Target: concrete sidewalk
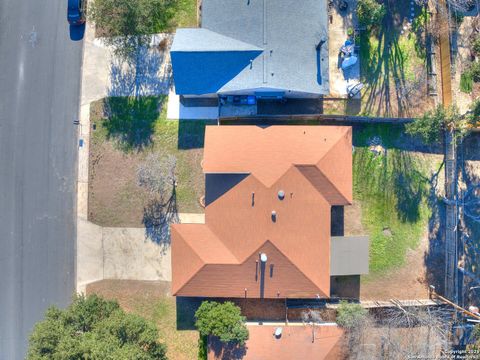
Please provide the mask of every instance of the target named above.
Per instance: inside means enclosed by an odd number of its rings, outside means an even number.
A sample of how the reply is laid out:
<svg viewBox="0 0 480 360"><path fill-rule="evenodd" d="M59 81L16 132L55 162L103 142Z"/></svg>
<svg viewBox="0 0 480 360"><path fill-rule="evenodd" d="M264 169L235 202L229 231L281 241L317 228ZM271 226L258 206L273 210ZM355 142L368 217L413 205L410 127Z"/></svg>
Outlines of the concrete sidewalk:
<svg viewBox="0 0 480 360"><path fill-rule="evenodd" d="M87 23L85 35L85 42L79 134L78 173L77 186L77 234L76 269L76 288L78 292L85 292L86 285L93 282L106 279L137 280L171 280L170 247L153 242L146 235L145 228L112 228L102 227L88 221L89 144L90 140L90 103L108 96L112 90L111 78L113 55L99 40L94 38L94 28ZM159 81L150 81L148 91L168 92L169 84L168 57L165 56L163 65L159 64L160 73ZM180 223L204 223L204 214L179 214ZM163 38L167 35L159 35L153 39ZM117 86L116 91L130 86L122 87ZM116 73L117 79L120 73ZM130 94L120 94L124 96Z"/></svg>

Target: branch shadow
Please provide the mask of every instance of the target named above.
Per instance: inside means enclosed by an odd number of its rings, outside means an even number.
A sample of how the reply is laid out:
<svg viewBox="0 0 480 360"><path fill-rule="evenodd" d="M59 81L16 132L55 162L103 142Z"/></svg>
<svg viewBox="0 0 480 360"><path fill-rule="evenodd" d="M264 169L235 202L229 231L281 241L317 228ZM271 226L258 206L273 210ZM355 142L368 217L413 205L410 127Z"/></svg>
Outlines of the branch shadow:
<svg viewBox="0 0 480 360"><path fill-rule="evenodd" d="M433 175L430 180L430 190L428 196L428 205L431 211L431 215L428 224L428 239L429 241L428 250L424 255L424 262L426 269L426 279L428 284L435 286L436 291L440 293L444 293L445 285L444 281L445 277L445 225L446 208L444 202L438 197L437 192L439 176L440 172L444 169L444 161L436 174Z"/></svg>
<svg viewBox="0 0 480 360"><path fill-rule="evenodd" d="M110 69L110 86L108 90L108 96L119 97L132 97L163 95L168 94L172 84L172 74L171 65L168 58L168 52L167 45L153 48L138 47L134 55L128 58L116 57L112 59Z"/></svg>
<svg viewBox="0 0 480 360"><path fill-rule="evenodd" d="M408 56L399 44L401 34L397 26L402 23L405 17L402 13L402 9L397 9L396 4L386 0L387 12L382 25L373 37L378 41L378 46L374 49L370 40L372 34L367 31L360 34L360 46L362 77L368 94L365 99L365 112L380 116L408 116L411 103L416 97L412 90L417 88L420 83L418 79L408 80L405 75L405 62ZM418 27L417 32L422 29ZM413 34L408 34L407 36L413 36Z"/></svg>
<svg viewBox="0 0 480 360"><path fill-rule="evenodd" d="M170 230L170 224L179 222L176 194L176 190L174 187L168 200L164 201L161 197L153 200L144 208L143 221L142 221L145 227L145 238L160 246L161 251L163 255L171 245Z"/></svg>
<svg viewBox="0 0 480 360"><path fill-rule="evenodd" d="M107 138L115 140L120 148L124 151L141 150L151 144L154 130L154 124L159 115L159 98L155 97L141 97L137 98L129 97L109 97L104 100L104 111L106 119L103 124L107 131Z"/></svg>

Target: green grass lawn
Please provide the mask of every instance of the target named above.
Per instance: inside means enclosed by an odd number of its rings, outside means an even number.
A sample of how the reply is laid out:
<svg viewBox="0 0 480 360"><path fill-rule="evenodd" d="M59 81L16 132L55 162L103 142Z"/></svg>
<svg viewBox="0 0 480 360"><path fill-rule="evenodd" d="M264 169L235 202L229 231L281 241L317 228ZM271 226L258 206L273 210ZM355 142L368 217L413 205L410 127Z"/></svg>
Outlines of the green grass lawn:
<svg viewBox="0 0 480 360"><path fill-rule="evenodd" d="M167 354L169 359L187 360L192 359L196 359L199 350L198 345L198 332L195 330L184 330L178 331L176 327L177 319L175 298L170 296L154 301L149 301L139 298L135 304L134 312L154 322L157 326L159 333L159 338L167 344Z"/></svg>
<svg viewBox="0 0 480 360"><path fill-rule="evenodd" d="M405 256L408 249L415 249L418 245L421 238L426 232L430 211L427 203L430 187L430 174L441 165L437 163L433 164L414 153L400 149L395 146L395 141L400 137L403 127L389 124L385 125L368 125L354 131L354 138L355 150L353 158L354 190L354 198L360 201L362 209L362 222L370 237L370 276L366 279L379 275L404 264ZM370 140L376 136L380 138L383 146L386 150L384 154L377 155L369 148Z"/></svg>
<svg viewBox="0 0 480 360"><path fill-rule="evenodd" d="M181 0L181 10L176 13L175 21L178 27L198 27L197 18L197 0Z"/></svg>

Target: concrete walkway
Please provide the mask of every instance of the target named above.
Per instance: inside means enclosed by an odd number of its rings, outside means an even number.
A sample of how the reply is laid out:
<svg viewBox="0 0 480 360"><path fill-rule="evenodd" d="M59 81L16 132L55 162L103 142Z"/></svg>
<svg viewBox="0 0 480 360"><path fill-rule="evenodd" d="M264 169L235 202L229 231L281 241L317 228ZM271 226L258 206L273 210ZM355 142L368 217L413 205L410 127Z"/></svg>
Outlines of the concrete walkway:
<svg viewBox="0 0 480 360"><path fill-rule="evenodd" d="M82 80L81 110L79 132L78 177L77 182L77 229L76 288L78 292L85 292L86 285L93 282L106 279L135 280L158 280L171 281L170 247L152 242L146 235L145 228L112 228L102 227L88 221L88 200L90 121L90 103L108 96L112 91L112 54L100 41L94 38L94 28L87 24L85 35L85 47ZM204 214L179 214L179 220L183 223L204 223ZM150 90L162 92L166 91L164 79L160 76L160 82L154 81L148 83ZM159 67L164 74L168 74L168 64Z"/></svg>
<svg viewBox="0 0 480 360"><path fill-rule="evenodd" d="M167 119L172 120L184 119L191 120L204 120L217 119L219 114L219 110L218 106L206 107L185 107L180 101L180 96L175 94L174 89L172 89L169 94L168 102L167 115Z"/></svg>

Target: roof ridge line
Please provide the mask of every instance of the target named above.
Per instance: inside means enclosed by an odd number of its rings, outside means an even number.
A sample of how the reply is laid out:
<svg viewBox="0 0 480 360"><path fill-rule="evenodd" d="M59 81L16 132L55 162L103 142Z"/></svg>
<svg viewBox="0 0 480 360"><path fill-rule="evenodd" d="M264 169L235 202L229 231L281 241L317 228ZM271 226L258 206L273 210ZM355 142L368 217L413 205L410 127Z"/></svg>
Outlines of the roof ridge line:
<svg viewBox="0 0 480 360"><path fill-rule="evenodd" d="M296 167L307 166L312 166L316 168L325 178L328 182L338 193L343 199L346 203L350 203L350 201L348 201L344 195L335 185L325 173L321 170L317 164L310 165L308 164L295 164ZM320 195L321 194L324 199L329 203L330 203L321 190L317 189L315 185L314 187ZM308 177L300 171L300 172L305 179L311 183L312 183Z"/></svg>
<svg viewBox="0 0 480 360"><path fill-rule="evenodd" d="M270 243L281 255L285 257L294 268L299 271L299 273L303 275L305 279L312 283L320 292L321 288L309 277L292 261L291 260L277 245L269 239L267 239L249 255L245 257L245 258L240 264L240 265L246 262L246 260L256 252L263 246L268 243Z"/></svg>

